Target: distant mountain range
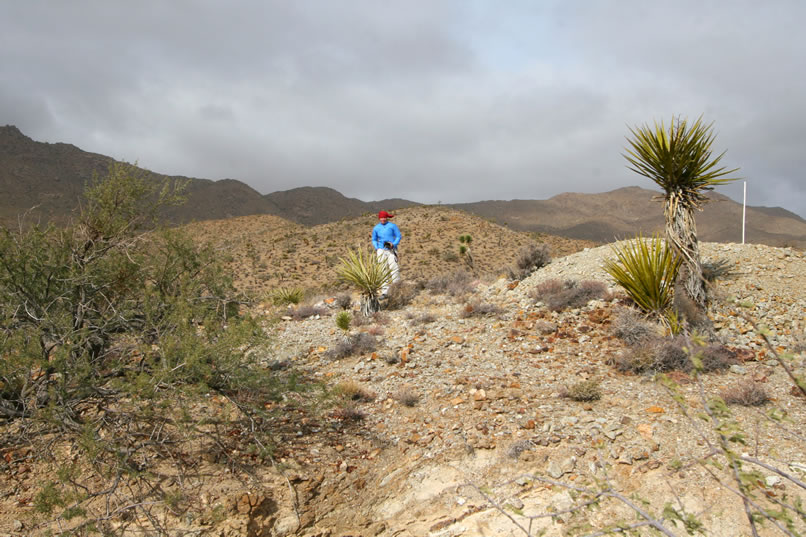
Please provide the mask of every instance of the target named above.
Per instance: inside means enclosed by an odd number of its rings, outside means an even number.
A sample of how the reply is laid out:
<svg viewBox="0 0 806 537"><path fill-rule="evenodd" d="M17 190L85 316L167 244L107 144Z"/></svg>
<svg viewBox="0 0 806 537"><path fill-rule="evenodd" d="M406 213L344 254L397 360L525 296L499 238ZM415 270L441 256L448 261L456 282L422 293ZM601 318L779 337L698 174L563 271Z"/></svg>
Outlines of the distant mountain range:
<svg viewBox="0 0 806 537"><path fill-rule="evenodd" d="M104 176L113 158L84 151L70 144L37 142L26 136L13 126L0 127L0 225L16 225L20 214L34 207L29 217L43 221L63 222L68 220L86 184L95 174ZM657 192L638 187L627 187L600 194L563 193L546 200L486 201L449 205L521 231L530 231L601 242L633 236L639 232L646 234L663 229L663 204L653 200ZM334 189L325 187L302 187L263 195L236 179L214 180L169 176L168 179L188 179L188 202L166 215L175 223L259 214L275 215L299 224L311 226L352 218L383 209L388 210L421 205L417 202L398 198L366 202L344 196ZM806 220L783 208L747 207L746 242L806 248ZM712 194L712 200L697 217L698 235L702 241L741 242L741 205L720 194ZM155 180L166 176L148 172Z"/></svg>

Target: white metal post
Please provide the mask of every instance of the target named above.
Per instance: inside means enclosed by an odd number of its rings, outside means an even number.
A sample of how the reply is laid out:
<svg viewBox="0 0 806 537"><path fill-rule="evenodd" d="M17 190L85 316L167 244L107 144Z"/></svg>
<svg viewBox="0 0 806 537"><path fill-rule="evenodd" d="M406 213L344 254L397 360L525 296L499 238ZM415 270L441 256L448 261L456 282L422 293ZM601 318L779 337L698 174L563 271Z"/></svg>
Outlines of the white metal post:
<svg viewBox="0 0 806 537"><path fill-rule="evenodd" d="M744 181L743 188L743 200L742 223L742 244L745 244L745 233L746 213L746 209L747 187L747 183L748 182Z"/></svg>

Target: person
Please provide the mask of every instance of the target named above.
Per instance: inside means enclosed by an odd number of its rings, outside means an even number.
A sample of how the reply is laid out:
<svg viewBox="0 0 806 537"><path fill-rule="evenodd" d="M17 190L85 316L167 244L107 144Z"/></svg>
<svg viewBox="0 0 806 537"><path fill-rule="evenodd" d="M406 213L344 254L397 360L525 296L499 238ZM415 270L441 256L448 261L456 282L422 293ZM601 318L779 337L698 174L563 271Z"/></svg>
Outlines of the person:
<svg viewBox="0 0 806 537"><path fill-rule="evenodd" d="M397 225L389 221L394 216L383 210L378 213L379 223L375 225L372 231L372 242L379 260L390 268L392 275L391 282L387 282L381 289L381 298L385 298L388 292L389 285L399 280L399 267L397 249L401 239L401 234Z"/></svg>

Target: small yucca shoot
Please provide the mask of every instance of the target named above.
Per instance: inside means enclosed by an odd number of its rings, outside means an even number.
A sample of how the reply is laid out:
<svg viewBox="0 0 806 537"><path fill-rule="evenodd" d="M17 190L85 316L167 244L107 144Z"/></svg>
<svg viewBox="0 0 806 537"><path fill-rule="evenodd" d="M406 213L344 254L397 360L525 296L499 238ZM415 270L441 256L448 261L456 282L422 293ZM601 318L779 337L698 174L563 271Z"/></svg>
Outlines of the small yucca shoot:
<svg viewBox="0 0 806 537"><path fill-rule="evenodd" d="M336 326L344 332L347 332L350 328L351 320L351 316L349 312L343 310L336 315L335 320Z"/></svg>

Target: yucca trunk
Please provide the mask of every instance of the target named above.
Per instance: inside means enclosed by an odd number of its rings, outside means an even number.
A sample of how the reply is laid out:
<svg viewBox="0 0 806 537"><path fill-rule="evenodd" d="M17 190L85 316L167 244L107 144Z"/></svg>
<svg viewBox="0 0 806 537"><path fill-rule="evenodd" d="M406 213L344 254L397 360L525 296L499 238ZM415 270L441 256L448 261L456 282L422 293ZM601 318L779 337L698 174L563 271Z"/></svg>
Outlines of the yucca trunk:
<svg viewBox="0 0 806 537"><path fill-rule="evenodd" d="M708 304L708 293L703 275L694 215L694 210L697 206L695 202L689 199L681 192L672 192L667 195L664 213L666 226L666 240L676 255L680 257L682 261L677 278L677 289L682 288L686 294L700 309L705 310Z"/></svg>

